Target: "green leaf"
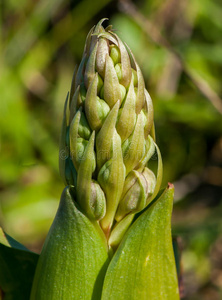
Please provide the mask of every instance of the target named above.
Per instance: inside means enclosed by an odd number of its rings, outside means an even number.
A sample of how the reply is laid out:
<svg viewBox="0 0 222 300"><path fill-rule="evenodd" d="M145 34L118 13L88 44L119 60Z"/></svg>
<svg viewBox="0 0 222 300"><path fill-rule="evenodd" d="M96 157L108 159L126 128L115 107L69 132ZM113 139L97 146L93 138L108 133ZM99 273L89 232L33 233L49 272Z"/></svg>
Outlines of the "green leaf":
<svg viewBox="0 0 222 300"><path fill-rule="evenodd" d="M171 229L171 216L174 190L172 185L169 185L160 198L147 209L133 224L125 236L111 261L106 274L104 284L102 295L102 300L110 300L114 299L123 300L148 300L179 300L179 295L176 270L172 244Z"/></svg>
<svg viewBox="0 0 222 300"><path fill-rule="evenodd" d="M31 288L35 270L37 263L39 255L29 251L22 245L16 241L8 235L4 233L0 227L0 292L2 289L3 295L4 293L3 300L28 300L30 295ZM1 298L1 292L0 294L0 300Z"/></svg>
<svg viewBox="0 0 222 300"><path fill-rule="evenodd" d="M31 295L31 300L58 300L56 299L65 300L80 299L85 300L100 299L102 289L103 281L107 267L108 259L107 248L102 236L92 222L77 208L70 192L71 187L66 187L62 194L60 204L57 213L45 242L37 267Z"/></svg>

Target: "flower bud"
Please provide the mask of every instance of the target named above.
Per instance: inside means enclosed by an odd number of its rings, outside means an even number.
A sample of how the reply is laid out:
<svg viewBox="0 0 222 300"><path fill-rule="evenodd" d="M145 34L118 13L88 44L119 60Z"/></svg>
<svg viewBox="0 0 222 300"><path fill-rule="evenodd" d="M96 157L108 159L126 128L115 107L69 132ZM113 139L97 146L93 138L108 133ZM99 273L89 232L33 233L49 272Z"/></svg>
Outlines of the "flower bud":
<svg viewBox="0 0 222 300"><path fill-rule="evenodd" d="M160 187L162 175L162 165L160 153L155 143L155 135L153 121L153 110L152 101L146 89L142 73L131 51L112 30L111 26L103 28L102 23L104 19L92 28L87 37L81 63L74 73L70 93L65 104L60 148L60 152L65 157L63 161L60 157L60 172L65 183L74 185L77 201L83 212L92 220L99 220L99 224L108 239L112 236L114 245L121 235L117 233L119 229L123 233L132 220L129 218L125 221L127 215L136 213L146 206L156 195ZM148 163L156 148L157 149L158 161L156 176L148 169ZM115 235L111 234L115 227ZM117 227L115 219L119 221Z"/></svg>
<svg viewBox="0 0 222 300"><path fill-rule="evenodd" d="M92 215L96 220L100 220L101 219L105 216L106 210L106 199L103 191L100 186L96 181L92 180L91 185L91 193L89 203L91 210Z"/></svg>
<svg viewBox="0 0 222 300"><path fill-rule="evenodd" d="M125 216L130 213L135 213L141 211L146 205L146 200L148 196L149 189L148 188L149 183L143 174L137 171L131 171L126 178L124 185L123 192L121 198L115 218L118 222Z"/></svg>

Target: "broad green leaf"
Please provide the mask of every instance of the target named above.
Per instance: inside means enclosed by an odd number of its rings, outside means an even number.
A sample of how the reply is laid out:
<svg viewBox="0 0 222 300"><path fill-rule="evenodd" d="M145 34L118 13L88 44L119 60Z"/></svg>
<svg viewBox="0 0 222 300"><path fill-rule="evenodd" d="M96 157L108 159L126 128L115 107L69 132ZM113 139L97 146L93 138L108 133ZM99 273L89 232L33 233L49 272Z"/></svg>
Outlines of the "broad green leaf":
<svg viewBox="0 0 222 300"><path fill-rule="evenodd" d="M29 251L30 252L26 247L14 239L5 232L4 232L2 228L0 226L0 244L10 247L21 250Z"/></svg>
<svg viewBox="0 0 222 300"><path fill-rule="evenodd" d="M154 203L146 210L140 216L133 224L125 236L117 251L111 261L106 274L104 284L102 295L102 300L110 300L114 299L123 300L179 300L179 295L175 263L172 244L171 229L171 216L174 190L172 185L169 186L155 203Z"/></svg>
<svg viewBox="0 0 222 300"><path fill-rule="evenodd" d="M30 295L31 288L35 270L38 259L38 255L32 252L28 251L25 247L3 232L3 231L0 227L0 291L2 290L4 296L3 297L4 300L28 300ZM0 300L1 298L1 291L0 293Z"/></svg>
<svg viewBox="0 0 222 300"><path fill-rule="evenodd" d="M66 187L63 192L58 210L55 218L45 242L37 267L31 295L31 300L70 300L75 299L90 300L94 299L97 300L101 298L101 294L104 276L107 268L108 256L106 246L102 238L95 227L87 217L77 208L70 192L70 187Z"/></svg>

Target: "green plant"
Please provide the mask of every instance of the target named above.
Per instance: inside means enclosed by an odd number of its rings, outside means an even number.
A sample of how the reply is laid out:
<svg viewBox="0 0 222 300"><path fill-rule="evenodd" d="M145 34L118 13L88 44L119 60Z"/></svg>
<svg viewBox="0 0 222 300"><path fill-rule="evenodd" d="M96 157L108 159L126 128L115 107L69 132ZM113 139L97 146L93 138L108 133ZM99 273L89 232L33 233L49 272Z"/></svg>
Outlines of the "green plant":
<svg viewBox="0 0 222 300"><path fill-rule="evenodd" d="M160 190L162 178L162 164L160 152L155 142L152 101L146 89L141 71L131 51L112 30L111 25L104 29L101 20L88 34L80 67L75 70L70 92L65 103L60 148L60 172L66 187L63 192L58 210L38 260L32 285L31 300L56 299L152 299L165 299L174 300L179 299L179 295L175 262L172 244L171 229L171 216L173 200L173 187L170 183L164 191ZM13 247L9 237L2 235L3 249L7 253L9 246ZM156 170L151 170L150 160L153 156L157 157ZM7 290L0 280L0 285L5 293L4 299L11 299ZM21 251L32 256L26 249L17 249L16 252ZM10 274L10 265L4 266ZM10 260L7 255L2 261ZM27 271L24 278L31 274Z"/></svg>

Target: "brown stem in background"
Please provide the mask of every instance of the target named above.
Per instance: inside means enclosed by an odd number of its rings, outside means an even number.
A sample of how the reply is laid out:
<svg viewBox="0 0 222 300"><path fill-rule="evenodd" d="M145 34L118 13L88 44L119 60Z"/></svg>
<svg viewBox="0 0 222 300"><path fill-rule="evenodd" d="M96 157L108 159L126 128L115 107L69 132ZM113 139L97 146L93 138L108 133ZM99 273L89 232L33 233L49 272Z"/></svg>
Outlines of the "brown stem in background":
<svg viewBox="0 0 222 300"><path fill-rule="evenodd" d="M207 81L206 81L192 70L189 66L187 66L180 54L174 49L168 41L161 33L158 27L148 20L143 14L139 12L135 5L129 0L119 0L119 7L122 12L131 16L136 23L140 26L153 42L165 48L172 54L187 76L196 87L212 104L218 112L222 114L222 100L214 90L210 86Z"/></svg>

